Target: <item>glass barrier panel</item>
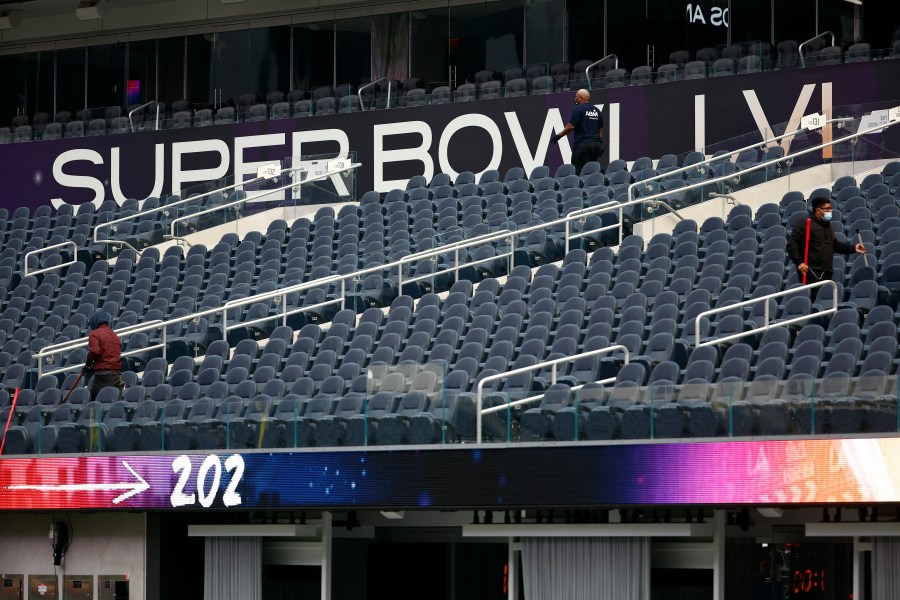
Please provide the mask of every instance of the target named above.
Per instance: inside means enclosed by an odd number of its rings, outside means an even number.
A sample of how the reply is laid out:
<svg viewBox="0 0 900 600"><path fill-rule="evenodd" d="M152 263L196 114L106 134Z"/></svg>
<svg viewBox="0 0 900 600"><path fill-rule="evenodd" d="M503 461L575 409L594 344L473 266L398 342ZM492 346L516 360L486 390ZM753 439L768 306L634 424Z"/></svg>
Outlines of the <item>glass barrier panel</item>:
<svg viewBox="0 0 900 600"><path fill-rule="evenodd" d="M122 399L111 402L101 394L98 402L89 401L90 394L75 394L69 403L22 409L24 414L37 415L40 424L30 450L33 454L150 451L231 450L270 448L454 444L475 441L475 394L458 390L463 377L449 373L441 360L424 363L373 364L344 385L343 394L328 394L329 383L321 382L317 394L308 377L291 382L259 377L233 384L220 379L210 384L157 385L146 395L139 385L130 387ZM570 388L578 379L568 374L541 390L546 372L533 377L519 375L486 384L482 409L497 409L481 416L484 443L509 442L636 440L678 440L731 437L887 434L900 432L900 393L897 376L874 370L856 377L829 367L826 360L822 379L795 372L786 381L763 373L748 381L730 376L717 383L700 381L676 385L665 379L641 387L625 380L605 386L596 382ZM282 384L287 393L278 396Z"/></svg>
<svg viewBox="0 0 900 600"><path fill-rule="evenodd" d="M533 402L512 406L515 401L523 399L525 393L496 391L502 384L487 385L483 400L483 409L499 408L482 416L483 440L487 443L502 441L513 443L547 441L684 439L762 436L855 435L870 433L895 433L900 431L900 399L896 376L886 376L882 373L851 377L845 373L835 372L821 379L798 376L783 380L765 376L749 381L737 378L715 383L702 381L677 385L665 380L644 387L623 382L605 387L596 382L574 390L565 384L553 385L543 392L528 392Z"/></svg>

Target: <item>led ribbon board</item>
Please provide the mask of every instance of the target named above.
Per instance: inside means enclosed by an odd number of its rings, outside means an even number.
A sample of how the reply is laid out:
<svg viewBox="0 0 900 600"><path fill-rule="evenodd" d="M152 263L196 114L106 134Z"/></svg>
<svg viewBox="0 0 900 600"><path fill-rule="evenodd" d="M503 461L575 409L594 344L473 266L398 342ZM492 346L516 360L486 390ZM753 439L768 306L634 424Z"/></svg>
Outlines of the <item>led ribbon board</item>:
<svg viewBox="0 0 900 600"><path fill-rule="evenodd" d="M471 447L383 450L252 452L236 453L54 456L0 459L0 510L137 509L378 508L428 508L638 505L806 504L900 502L900 438L860 438L596 445L589 443L508 447Z"/></svg>

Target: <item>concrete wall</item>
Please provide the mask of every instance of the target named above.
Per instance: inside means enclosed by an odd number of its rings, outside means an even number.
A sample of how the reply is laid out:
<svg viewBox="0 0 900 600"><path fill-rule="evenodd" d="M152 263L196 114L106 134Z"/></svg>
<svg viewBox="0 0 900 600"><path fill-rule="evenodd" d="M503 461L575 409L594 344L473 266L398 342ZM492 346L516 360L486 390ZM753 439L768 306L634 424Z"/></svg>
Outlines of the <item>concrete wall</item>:
<svg viewBox="0 0 900 600"><path fill-rule="evenodd" d="M54 567L48 533L51 522L71 522L71 544L61 567L55 567L61 589L64 575L94 575L95 594L97 587L96 575L127 575L130 581L130 600L145 600L145 576L146 518L144 514L121 513L68 514L60 513L27 514L11 513L0 515L0 573L23 574L27 586L28 574L54 574Z"/></svg>

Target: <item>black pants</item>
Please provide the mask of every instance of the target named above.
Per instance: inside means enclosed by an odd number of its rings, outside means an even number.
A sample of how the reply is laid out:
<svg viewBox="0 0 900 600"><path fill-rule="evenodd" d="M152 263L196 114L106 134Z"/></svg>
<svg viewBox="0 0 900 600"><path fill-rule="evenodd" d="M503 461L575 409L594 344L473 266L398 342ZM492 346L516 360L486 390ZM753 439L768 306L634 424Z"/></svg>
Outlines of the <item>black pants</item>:
<svg viewBox="0 0 900 600"><path fill-rule="evenodd" d="M582 169L587 162L594 161L598 161L602 153L603 145L599 140L595 142L588 142L580 144L574 148L572 160L576 173L580 175Z"/></svg>
<svg viewBox="0 0 900 600"><path fill-rule="evenodd" d="M116 387L119 391L119 400L123 398L124 383L121 378L119 372L111 371L97 371L92 374L90 379L89 388L91 396L91 401L95 401L100 389L107 387Z"/></svg>
<svg viewBox="0 0 900 600"><path fill-rule="evenodd" d="M820 271L810 268L808 271L806 281L807 285L833 279L833 271ZM824 289L828 286L820 286L820 287L809 290L809 294L811 302L815 303L817 296L821 293L826 293L828 298L830 299L832 291L829 289ZM800 275L800 281L803 281L801 273Z"/></svg>

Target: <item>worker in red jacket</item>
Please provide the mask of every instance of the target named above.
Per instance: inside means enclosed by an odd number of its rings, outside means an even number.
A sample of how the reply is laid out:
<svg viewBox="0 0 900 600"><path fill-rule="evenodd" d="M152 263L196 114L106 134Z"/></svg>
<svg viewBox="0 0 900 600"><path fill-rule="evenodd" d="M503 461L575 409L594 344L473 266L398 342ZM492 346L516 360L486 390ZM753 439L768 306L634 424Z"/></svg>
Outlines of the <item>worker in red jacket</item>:
<svg viewBox="0 0 900 600"><path fill-rule="evenodd" d="M96 400L99 390L105 387L115 387L119 389L119 398L123 397L124 384L121 378L121 342L119 338L109 325L111 318L107 312L101 310L94 313L91 318L89 324L92 330L89 336L89 348L84 371L91 375L89 387L92 401Z"/></svg>

